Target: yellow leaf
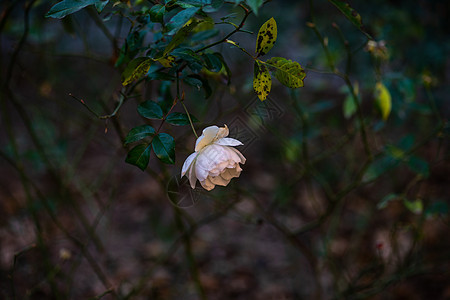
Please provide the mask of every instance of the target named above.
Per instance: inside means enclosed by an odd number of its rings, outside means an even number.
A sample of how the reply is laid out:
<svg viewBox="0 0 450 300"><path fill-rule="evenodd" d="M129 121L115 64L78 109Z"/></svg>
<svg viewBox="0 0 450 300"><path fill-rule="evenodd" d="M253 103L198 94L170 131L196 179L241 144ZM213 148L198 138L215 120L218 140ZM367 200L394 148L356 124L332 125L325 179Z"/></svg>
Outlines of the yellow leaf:
<svg viewBox="0 0 450 300"><path fill-rule="evenodd" d="M122 82L123 86L125 86L145 75L146 75L149 70L151 63L152 59L144 57L138 57L140 58L133 59L127 66L122 74Z"/></svg>
<svg viewBox="0 0 450 300"><path fill-rule="evenodd" d="M277 26L276 22L273 17L267 21L262 25L260 29L257 37L256 48L256 53L258 57L266 54L273 46L277 38Z"/></svg>
<svg viewBox="0 0 450 300"><path fill-rule="evenodd" d="M171 55L167 55L169 56L162 57L156 60L159 62L165 67L168 68L172 67L172 65L175 61L177 59L173 56Z"/></svg>
<svg viewBox="0 0 450 300"><path fill-rule="evenodd" d="M253 86L254 90L257 94L259 99L263 102L267 97L271 89L272 80L269 72L265 66L256 62L255 61L254 69L254 73Z"/></svg>
<svg viewBox="0 0 450 300"><path fill-rule="evenodd" d="M383 120L385 121L387 120L389 116L391 111L392 105L391 95L389 91L386 87L382 82L377 82L375 88L375 98L376 104L378 107L381 113Z"/></svg>
<svg viewBox="0 0 450 300"><path fill-rule="evenodd" d="M304 84L303 81L306 75L304 70L299 63L280 57L273 57L265 63L268 65L268 66L276 70L275 73L275 77L284 85L290 88L296 88L303 87Z"/></svg>

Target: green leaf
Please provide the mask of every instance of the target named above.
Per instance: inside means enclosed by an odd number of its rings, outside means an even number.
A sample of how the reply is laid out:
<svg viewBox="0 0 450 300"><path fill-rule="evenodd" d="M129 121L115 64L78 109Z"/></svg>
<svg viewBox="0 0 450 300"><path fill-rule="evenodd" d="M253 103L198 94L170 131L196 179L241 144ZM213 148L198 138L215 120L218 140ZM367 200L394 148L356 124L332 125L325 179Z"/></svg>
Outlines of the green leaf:
<svg viewBox="0 0 450 300"><path fill-rule="evenodd" d="M171 54L184 60L188 63L188 67L195 73L199 73L203 68L202 61L199 55L194 52L193 50L186 48L178 48L173 51L172 52Z"/></svg>
<svg viewBox="0 0 450 300"><path fill-rule="evenodd" d="M151 136L155 133L155 129L152 127L148 125L141 125L130 130L125 139L124 145L126 145L140 140L146 137Z"/></svg>
<svg viewBox="0 0 450 300"><path fill-rule="evenodd" d="M212 90L207 79L204 78L197 74L192 74L187 76L182 80L186 83L197 88L199 91L202 86L205 92L205 99L207 99L211 96L212 92Z"/></svg>
<svg viewBox="0 0 450 300"><path fill-rule="evenodd" d="M258 15L258 11L259 9L262 5L264 1L262 0L246 0L247 5L249 5L252 10L255 14L256 15Z"/></svg>
<svg viewBox="0 0 450 300"><path fill-rule="evenodd" d="M352 94L348 89L347 96L344 101L343 106L343 114L346 119L350 118L355 114L357 110L357 106ZM359 86L358 82L355 82L354 87L354 92L358 97L358 102L359 100Z"/></svg>
<svg viewBox="0 0 450 300"><path fill-rule="evenodd" d="M377 205L377 209L381 210L387 207L388 203L398 199L402 197L396 194L387 194Z"/></svg>
<svg viewBox="0 0 450 300"><path fill-rule="evenodd" d="M392 103L391 99L391 95L389 91L382 82L377 82L375 88L374 95L376 103L377 106L381 113L382 117L382 118L385 122L388 118L391 111Z"/></svg>
<svg viewBox="0 0 450 300"><path fill-rule="evenodd" d="M95 7L98 13L101 13L106 6L109 2L109 0L101 0L95 3Z"/></svg>
<svg viewBox="0 0 450 300"><path fill-rule="evenodd" d="M164 72L160 71L150 71L148 74L148 78L151 80L160 80L171 81L176 79L176 77L168 74Z"/></svg>
<svg viewBox="0 0 450 300"><path fill-rule="evenodd" d="M375 180L382 175L388 171L392 169L398 165L398 161L390 157L384 156L372 162L370 166L367 169L363 176L363 182L370 182Z"/></svg>
<svg viewBox="0 0 450 300"><path fill-rule="evenodd" d="M265 22L261 27L258 34L257 38L256 47L256 51L257 57L264 55L272 48L277 38L277 25L275 20L272 16L272 18Z"/></svg>
<svg viewBox="0 0 450 300"><path fill-rule="evenodd" d="M137 109L139 114L144 117L148 119L162 119L163 117L163 112L160 106L156 103L152 101L148 100L140 104Z"/></svg>
<svg viewBox="0 0 450 300"><path fill-rule="evenodd" d="M225 70L227 77L227 85L231 84L230 83L231 78L232 74L231 71L226 63L224 58L223 57L221 53L217 52L213 54L216 55L220 60Z"/></svg>
<svg viewBox="0 0 450 300"><path fill-rule="evenodd" d="M163 52L163 56L169 53L183 42L191 31L201 22L199 22L195 20L182 27L174 36L171 41L166 47Z"/></svg>
<svg viewBox="0 0 450 300"><path fill-rule="evenodd" d="M181 4L183 3L195 6L201 6L199 7L206 5L210 5L212 2L212 0L178 0L177 3L177 4Z"/></svg>
<svg viewBox="0 0 450 300"><path fill-rule="evenodd" d="M221 32L217 29L209 29L211 30L200 31L193 34L191 38L191 41L194 42L204 41L216 36ZM196 30L197 31L198 27Z"/></svg>
<svg viewBox="0 0 450 300"><path fill-rule="evenodd" d="M388 155L397 160L401 161L405 159L405 151L404 151L400 148L393 145L387 145L386 147L386 151Z"/></svg>
<svg viewBox="0 0 450 300"><path fill-rule="evenodd" d="M353 96L349 95L348 95L345 100L343 104L343 113L345 118L348 119L354 115L357 109L357 107L353 98Z"/></svg>
<svg viewBox="0 0 450 300"><path fill-rule="evenodd" d="M259 62L255 61L254 68L254 73L253 86L254 90L257 94L259 99L263 102L267 97L270 92L271 88L272 80L269 72L265 65L259 63Z"/></svg>
<svg viewBox="0 0 450 300"><path fill-rule="evenodd" d="M183 78L183 82L193 87L197 88L197 90L200 90L203 84L200 78L200 76L196 77L190 76L185 76L187 77Z"/></svg>
<svg viewBox="0 0 450 300"><path fill-rule="evenodd" d="M213 54L204 54L203 56L206 66L206 68L210 71L214 72L218 72L221 71L222 67L222 63L220 59L220 58Z"/></svg>
<svg viewBox="0 0 450 300"><path fill-rule="evenodd" d="M304 70L299 63L280 57L274 57L266 62L269 66L275 69L275 77L284 85L290 88L296 88L303 87L304 84L303 81L306 76L306 74Z"/></svg>
<svg viewBox="0 0 450 300"><path fill-rule="evenodd" d="M152 60L152 59L145 57L138 57L140 58L133 59L127 66L122 74L122 82L123 86L125 86L145 75L146 75L149 70Z"/></svg>
<svg viewBox="0 0 450 300"><path fill-rule="evenodd" d="M46 13L45 17L59 18L59 19L63 18L68 15L78 11L82 9L87 6L94 4L102 1L96 0L64 0L56 4Z"/></svg>
<svg viewBox="0 0 450 300"><path fill-rule="evenodd" d="M421 175L425 178L428 178L430 174L429 165L426 161L416 156L411 156L408 161L407 163L409 168L416 173Z"/></svg>
<svg viewBox="0 0 450 300"><path fill-rule="evenodd" d="M410 201L406 199L403 199L403 202L406 208L415 214L421 214L423 210L423 204L421 200L422 199L417 199L414 201Z"/></svg>
<svg viewBox="0 0 450 300"><path fill-rule="evenodd" d="M175 145L173 137L165 133L160 133L154 137L152 143L153 149L157 157L163 162L167 164L174 164L175 162Z"/></svg>
<svg viewBox="0 0 450 300"><path fill-rule="evenodd" d="M143 172L147 166L148 165L151 151L151 146L147 144L141 144L136 146L129 151L125 161L126 162L133 165L139 167Z"/></svg>
<svg viewBox="0 0 450 300"><path fill-rule="evenodd" d="M166 9L164 5L158 4L157 4L153 6L152 7L149 12L151 21L155 23L163 23L163 19L165 12L166 14Z"/></svg>
<svg viewBox="0 0 450 300"><path fill-rule="evenodd" d="M174 34L182 27L198 12L200 8L198 7L191 7L186 9L185 9L176 14L167 24L168 35L172 35Z"/></svg>
<svg viewBox="0 0 450 300"><path fill-rule="evenodd" d="M120 54L115 64L115 67L119 67L120 65L125 64L132 60L140 50L142 46L146 32L144 31L133 31L132 33L128 35L125 41L120 50Z"/></svg>
<svg viewBox="0 0 450 300"><path fill-rule="evenodd" d="M343 1L339 0L329 0L329 2L336 6L345 16L350 22L360 30L367 35L367 34L364 30L361 17L357 11L352 8L349 4Z"/></svg>
<svg viewBox="0 0 450 300"><path fill-rule="evenodd" d="M181 126L190 124L187 114L176 112L169 114L166 119L166 123L167 122L173 125L179 125ZM192 122L199 122L198 119L191 114L190 115Z"/></svg>

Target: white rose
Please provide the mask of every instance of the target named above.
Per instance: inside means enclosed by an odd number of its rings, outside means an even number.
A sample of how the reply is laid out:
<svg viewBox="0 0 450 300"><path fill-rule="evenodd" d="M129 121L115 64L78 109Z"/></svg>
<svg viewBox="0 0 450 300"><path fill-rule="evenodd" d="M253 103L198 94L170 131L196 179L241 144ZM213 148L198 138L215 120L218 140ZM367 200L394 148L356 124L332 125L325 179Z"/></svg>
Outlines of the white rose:
<svg viewBox="0 0 450 300"><path fill-rule="evenodd" d="M188 156L182 167L181 177L187 176L193 189L195 189L197 178L206 190L210 191L217 185L226 186L233 177L239 177L242 170L238 163L245 164L246 158L237 150L231 146L244 145L239 141L232 138L227 138L229 131L227 126L220 128L216 126L211 126L204 129L201 136L197 139L195 147L195 152Z"/></svg>

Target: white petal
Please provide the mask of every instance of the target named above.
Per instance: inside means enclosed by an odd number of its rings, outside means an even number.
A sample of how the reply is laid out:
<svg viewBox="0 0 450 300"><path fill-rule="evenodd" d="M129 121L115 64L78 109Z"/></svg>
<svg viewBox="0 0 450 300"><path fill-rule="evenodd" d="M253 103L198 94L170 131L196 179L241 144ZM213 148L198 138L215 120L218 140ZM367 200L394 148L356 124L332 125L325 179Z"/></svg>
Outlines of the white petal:
<svg viewBox="0 0 450 300"><path fill-rule="evenodd" d="M190 184L192 189L195 189L196 185L197 177L196 178L195 164L195 160L194 163L191 164L188 171L188 176Z"/></svg>
<svg viewBox="0 0 450 300"><path fill-rule="evenodd" d="M225 137L229 135L229 130L227 126L228 125L224 125L224 127L219 128L219 130L216 135L216 139L220 139Z"/></svg>
<svg viewBox="0 0 450 300"><path fill-rule="evenodd" d="M246 160L246 159L239 150L235 149L236 148L229 147L230 149L240 157L240 163L245 164Z"/></svg>
<svg viewBox="0 0 450 300"><path fill-rule="evenodd" d="M231 138L221 138L215 142L215 144L225 146L236 146L243 145L243 143L238 140Z"/></svg>
<svg viewBox="0 0 450 300"><path fill-rule="evenodd" d="M234 166L235 163L237 163L241 162L241 158L234 150L234 148L226 146L222 146L225 148L232 166Z"/></svg>
<svg viewBox="0 0 450 300"><path fill-rule="evenodd" d="M226 180L222 177L220 175L218 176L212 177L208 177L213 184L223 186L229 185L227 184L231 181L230 180Z"/></svg>
<svg viewBox="0 0 450 300"><path fill-rule="evenodd" d="M213 166L211 166L212 163L207 156L202 153L200 153L197 158L195 165L193 166L195 169L196 176L200 182L205 180L208 175L209 171L209 170L213 168Z"/></svg>
<svg viewBox="0 0 450 300"><path fill-rule="evenodd" d="M197 139L195 149L196 152L201 150L202 149L206 146L213 142L216 137L218 132L219 132L219 127L215 126L209 126L203 130L202 135Z"/></svg>
<svg viewBox="0 0 450 300"><path fill-rule="evenodd" d="M195 157L199 154L195 152L191 154L190 154L185 161L182 168L181 177L183 177L191 165L195 158Z"/></svg>
<svg viewBox="0 0 450 300"><path fill-rule="evenodd" d="M203 188L207 190L208 191L212 190L215 186L210 180L209 177L204 180L205 181L200 181L201 184Z"/></svg>
<svg viewBox="0 0 450 300"><path fill-rule="evenodd" d="M223 170L229 166L229 162L227 161L223 161L218 164L211 170L209 171L209 175L212 176L216 176L221 175L219 174L223 172Z"/></svg>

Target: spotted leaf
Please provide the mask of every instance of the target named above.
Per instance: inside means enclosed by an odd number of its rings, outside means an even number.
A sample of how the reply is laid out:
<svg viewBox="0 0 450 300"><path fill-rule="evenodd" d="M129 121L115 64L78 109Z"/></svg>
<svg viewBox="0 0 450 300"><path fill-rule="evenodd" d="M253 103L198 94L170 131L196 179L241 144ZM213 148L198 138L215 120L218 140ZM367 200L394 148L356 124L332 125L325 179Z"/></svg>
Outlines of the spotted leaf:
<svg viewBox="0 0 450 300"><path fill-rule="evenodd" d="M277 38L277 26L276 22L274 18L271 18L262 25L260 29L257 37L256 48L256 53L258 57L266 54L273 46Z"/></svg>
<svg viewBox="0 0 450 300"><path fill-rule="evenodd" d="M290 88L298 88L304 86L303 79L305 78L306 74L304 70L298 62L292 61L285 58L279 57L273 57L265 63L274 70L274 74L277 79L284 85Z"/></svg>
<svg viewBox="0 0 450 300"><path fill-rule="evenodd" d="M259 99L263 102L267 97L271 89L272 80L269 72L265 65L258 63L260 62L255 62L254 69L254 73L253 86L254 90L257 94Z"/></svg>

